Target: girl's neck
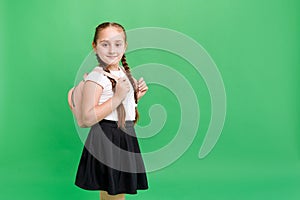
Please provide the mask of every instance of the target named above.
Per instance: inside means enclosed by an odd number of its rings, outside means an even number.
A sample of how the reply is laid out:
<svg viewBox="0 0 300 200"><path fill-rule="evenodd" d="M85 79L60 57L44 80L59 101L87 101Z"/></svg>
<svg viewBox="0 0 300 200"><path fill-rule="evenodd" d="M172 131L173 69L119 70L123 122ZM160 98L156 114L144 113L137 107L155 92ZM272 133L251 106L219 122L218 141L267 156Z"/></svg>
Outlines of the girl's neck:
<svg viewBox="0 0 300 200"><path fill-rule="evenodd" d="M110 66L109 65L108 70L115 71L119 71L120 69L118 65L112 65L114 66Z"/></svg>

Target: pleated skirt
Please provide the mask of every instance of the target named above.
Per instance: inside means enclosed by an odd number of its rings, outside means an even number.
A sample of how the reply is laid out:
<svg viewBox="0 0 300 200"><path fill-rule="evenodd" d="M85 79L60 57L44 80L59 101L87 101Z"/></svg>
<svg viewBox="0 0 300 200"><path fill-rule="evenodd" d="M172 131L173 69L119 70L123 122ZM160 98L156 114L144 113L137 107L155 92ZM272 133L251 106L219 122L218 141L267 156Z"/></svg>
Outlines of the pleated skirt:
<svg viewBox="0 0 300 200"><path fill-rule="evenodd" d="M107 191L109 195L114 195L123 193L128 194L136 194L138 190L143 190L148 189L148 184L146 172L138 141L135 133L133 121L126 121L125 129L119 128L116 121L112 121L104 119L92 126L89 132L83 148L76 175L75 185L86 190L100 190Z"/></svg>

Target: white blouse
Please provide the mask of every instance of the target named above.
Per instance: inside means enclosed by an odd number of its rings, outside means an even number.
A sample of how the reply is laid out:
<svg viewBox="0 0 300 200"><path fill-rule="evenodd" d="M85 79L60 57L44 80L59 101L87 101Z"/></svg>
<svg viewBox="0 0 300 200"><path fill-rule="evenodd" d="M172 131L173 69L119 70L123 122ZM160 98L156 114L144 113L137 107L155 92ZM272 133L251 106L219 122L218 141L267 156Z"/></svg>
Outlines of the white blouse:
<svg viewBox="0 0 300 200"><path fill-rule="evenodd" d="M103 74L93 70L87 76L84 80L87 81L92 81L96 83L102 87L103 91L101 96L99 100L99 105L105 102L110 99L114 95L112 90L112 86L111 82L108 78L108 77ZM135 109L136 105L134 99L134 91L132 86L131 85L130 90L125 98L122 102L124 106L126 114L125 120L135 120ZM116 109L104 118L105 119L109 120L118 121L118 117ZM120 68L120 66L118 71L110 71L111 74L117 77L123 77L127 75ZM128 78L127 79L129 82Z"/></svg>

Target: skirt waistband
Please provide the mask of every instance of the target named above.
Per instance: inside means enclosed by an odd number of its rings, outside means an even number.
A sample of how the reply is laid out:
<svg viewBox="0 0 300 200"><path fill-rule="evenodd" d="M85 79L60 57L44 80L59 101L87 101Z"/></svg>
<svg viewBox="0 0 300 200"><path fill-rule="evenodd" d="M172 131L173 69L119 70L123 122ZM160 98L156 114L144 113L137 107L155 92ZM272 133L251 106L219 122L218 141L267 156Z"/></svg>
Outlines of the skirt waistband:
<svg viewBox="0 0 300 200"><path fill-rule="evenodd" d="M118 121L109 120L105 119L101 119L103 120L99 121L99 124L108 125L113 127L117 127L118 125ZM126 120L125 123L125 127L135 126L134 125L134 121L128 120Z"/></svg>

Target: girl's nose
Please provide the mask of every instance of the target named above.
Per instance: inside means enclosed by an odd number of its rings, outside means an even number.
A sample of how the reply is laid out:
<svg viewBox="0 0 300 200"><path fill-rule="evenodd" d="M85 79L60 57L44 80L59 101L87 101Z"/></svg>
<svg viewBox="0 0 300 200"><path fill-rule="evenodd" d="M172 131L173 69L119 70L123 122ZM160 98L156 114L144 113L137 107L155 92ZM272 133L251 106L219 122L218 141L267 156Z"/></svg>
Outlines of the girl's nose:
<svg viewBox="0 0 300 200"><path fill-rule="evenodd" d="M116 50L113 46L112 44L109 48L109 53L112 54L116 52Z"/></svg>

